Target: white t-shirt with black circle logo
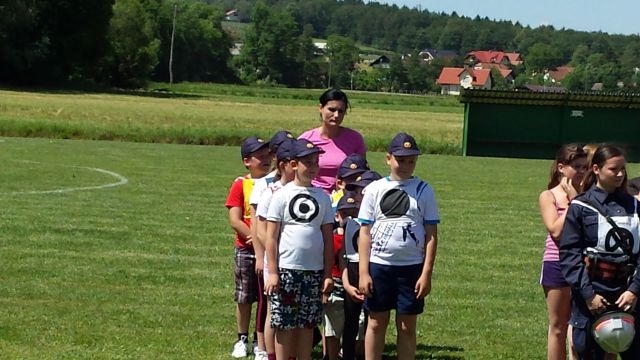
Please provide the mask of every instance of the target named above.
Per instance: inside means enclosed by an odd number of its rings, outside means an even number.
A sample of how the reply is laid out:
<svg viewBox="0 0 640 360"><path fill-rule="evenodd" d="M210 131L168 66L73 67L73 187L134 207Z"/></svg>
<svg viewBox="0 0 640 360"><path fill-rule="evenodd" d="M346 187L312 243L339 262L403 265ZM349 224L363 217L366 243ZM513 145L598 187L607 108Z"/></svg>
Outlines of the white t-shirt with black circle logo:
<svg viewBox="0 0 640 360"><path fill-rule="evenodd" d="M425 232L424 224L439 224L439 210L433 189L430 185L416 177L402 181L393 181L388 176L372 183L365 188L362 202L358 217L358 221L364 225L370 224L372 237L370 262L385 265L395 265L402 266L419 264L424 261Z"/></svg>
<svg viewBox="0 0 640 360"><path fill-rule="evenodd" d="M273 194L266 217L268 221L280 222L280 238L278 246L278 266L281 268L303 270L322 270L324 266L324 243L321 228L322 224L332 224L334 220L330 198L322 189L314 187L299 187L292 182L287 184L281 189Z"/></svg>

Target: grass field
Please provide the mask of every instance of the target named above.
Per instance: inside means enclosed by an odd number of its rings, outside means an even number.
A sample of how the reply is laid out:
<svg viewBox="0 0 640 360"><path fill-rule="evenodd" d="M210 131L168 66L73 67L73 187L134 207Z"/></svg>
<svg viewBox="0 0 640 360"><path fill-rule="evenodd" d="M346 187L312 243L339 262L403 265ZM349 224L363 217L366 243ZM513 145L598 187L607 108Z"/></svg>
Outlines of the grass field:
<svg viewBox="0 0 640 360"><path fill-rule="evenodd" d="M225 85L185 83L174 85L170 92L166 91L167 84L152 84L152 88L160 91L125 93L44 92L0 91L0 136L41 137L63 139L117 140L139 142L195 144L238 145L242 138L255 134L266 137L283 128L298 134L318 125L318 100L321 90L271 88ZM390 139L389 127L410 129L428 153L461 154L463 107L455 98L443 97L349 92L353 109L345 118L345 125L358 130L363 134L370 149L383 150Z"/></svg>
<svg viewBox="0 0 640 360"><path fill-rule="evenodd" d="M235 336L233 308L232 235L223 204L233 177L243 172L236 147L198 146L100 141L0 138L0 200L3 204L0 219L0 359L227 359ZM417 174L434 185L441 209L440 242L432 295L428 297L425 314L419 317L418 359L543 359L545 355L546 316L542 293L537 281L545 233L537 212L537 194L545 185L549 161L426 155L420 158ZM382 153L370 153L371 167L384 172ZM110 188L74 190L122 182L115 174L127 179L128 183ZM389 355L393 356L393 330L387 336ZM635 163L630 170L637 174L640 169Z"/></svg>

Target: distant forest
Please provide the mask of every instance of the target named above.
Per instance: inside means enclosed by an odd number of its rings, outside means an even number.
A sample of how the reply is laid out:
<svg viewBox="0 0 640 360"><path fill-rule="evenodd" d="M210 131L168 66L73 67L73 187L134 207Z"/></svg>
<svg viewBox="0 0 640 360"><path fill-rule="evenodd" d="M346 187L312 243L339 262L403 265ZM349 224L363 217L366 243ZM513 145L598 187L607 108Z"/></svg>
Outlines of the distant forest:
<svg viewBox="0 0 640 360"><path fill-rule="evenodd" d="M640 35L613 35L601 32L587 32L543 26L533 28L512 22L431 12L426 8L419 9L354 0L207 0L203 1L141 0L115 0L112 6L103 6L110 1L91 0L43 1L10 0L0 15L0 80L20 82L27 73L39 74L42 79L61 80L80 77L121 86L139 86L149 80L168 80L168 63L172 10L177 9L179 27L175 39L175 81L209 81L283 84L289 86L311 87L326 86L331 76L333 85L371 90L413 91L417 92L436 91L434 81L443 65L462 65L462 57L471 50L496 50L518 52L524 57L525 65L515 69L518 83L540 83L542 71L562 65L574 66L574 70L561 85L574 90L586 90L587 84L602 82L605 90L620 90L620 82L626 90L635 91L640 64ZM394 52L389 74L364 74L353 64L358 61L350 53L356 43ZM249 23L246 40L239 56L232 57L219 49L231 45L234 39L220 30L224 12L237 8L240 21ZM456 51L461 57L449 64L437 63L428 67L406 61L406 56L428 48ZM309 43L314 38L328 39L329 59L318 59ZM37 68L54 62L57 77L52 79L43 71L30 72L30 66ZM91 49L79 51L87 56L72 55L70 39ZM63 63L64 55L73 58L79 66ZM61 32L73 29L71 34ZM141 69L139 63L148 65Z"/></svg>

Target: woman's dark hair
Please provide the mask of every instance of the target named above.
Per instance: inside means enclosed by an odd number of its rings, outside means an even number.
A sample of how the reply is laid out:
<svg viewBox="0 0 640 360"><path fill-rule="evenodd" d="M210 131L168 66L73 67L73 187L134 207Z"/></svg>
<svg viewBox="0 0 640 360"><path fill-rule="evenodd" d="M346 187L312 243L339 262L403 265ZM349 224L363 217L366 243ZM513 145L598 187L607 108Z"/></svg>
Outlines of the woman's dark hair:
<svg viewBox="0 0 640 360"><path fill-rule="evenodd" d="M587 154L582 147L577 144L573 143L561 146L558 150L554 161L551 167L550 172L550 176L548 185L547 189L551 189L556 186L560 183L561 174L558 169L558 164L569 165L576 159L583 158L587 159Z"/></svg>
<svg viewBox="0 0 640 360"><path fill-rule="evenodd" d="M320 104L323 108L329 101L341 101L345 103L345 110L347 110L351 107L346 94L340 90L336 89L328 89L319 97Z"/></svg>
<svg viewBox="0 0 640 360"><path fill-rule="evenodd" d="M606 162L608 160L612 158L625 155L623 149L616 145L610 144L601 144L595 151L592 158L587 174L585 175L584 182L583 191L588 190L597 181L595 173L593 171L593 165L598 165L599 168L602 168ZM625 170L624 180L619 189L623 189L626 193L627 183L627 179L628 175Z"/></svg>

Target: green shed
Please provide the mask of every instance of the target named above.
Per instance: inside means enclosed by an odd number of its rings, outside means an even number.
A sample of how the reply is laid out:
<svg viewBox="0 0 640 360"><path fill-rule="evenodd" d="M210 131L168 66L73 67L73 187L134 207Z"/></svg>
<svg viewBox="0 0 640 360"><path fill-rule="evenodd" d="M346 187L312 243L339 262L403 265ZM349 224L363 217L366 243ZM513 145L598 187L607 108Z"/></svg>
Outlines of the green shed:
<svg viewBox="0 0 640 360"><path fill-rule="evenodd" d="M463 155L551 159L560 145L573 142L582 143L592 143L611 142L625 147L629 161L640 162L640 94L562 93L553 93L522 91L464 90L461 95L461 100L465 105L463 143Z"/></svg>

